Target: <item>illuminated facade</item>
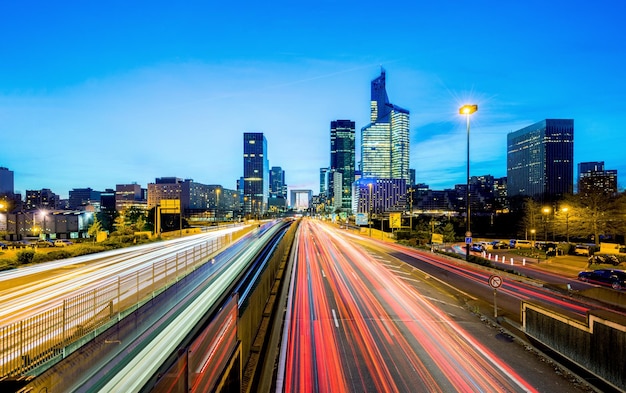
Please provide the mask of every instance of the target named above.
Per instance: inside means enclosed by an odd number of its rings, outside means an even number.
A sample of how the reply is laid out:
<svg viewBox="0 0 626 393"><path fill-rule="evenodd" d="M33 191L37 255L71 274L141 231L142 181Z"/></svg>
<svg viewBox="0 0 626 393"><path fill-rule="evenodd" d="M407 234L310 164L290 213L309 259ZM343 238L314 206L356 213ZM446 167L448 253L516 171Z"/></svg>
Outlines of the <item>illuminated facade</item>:
<svg viewBox="0 0 626 393"><path fill-rule="evenodd" d="M386 91L385 71L381 69L381 75L371 82L370 124L361 129L361 142L362 176L370 178L401 179L410 182L409 165L409 148L410 144L409 131L409 111L390 103Z"/></svg>
<svg viewBox="0 0 626 393"><path fill-rule="evenodd" d="M330 166L330 170L332 174L329 178L328 190L330 195L329 196L336 208L350 209L352 201L352 184L355 178L355 122L348 120L331 121L330 138L331 159ZM340 184L336 184L336 179L339 179Z"/></svg>
<svg viewBox="0 0 626 393"><path fill-rule="evenodd" d="M243 178L244 202L243 210L245 214L260 215L267 211L269 191L269 162L267 156L267 141L263 133L244 133L243 160L244 174Z"/></svg>
<svg viewBox="0 0 626 393"><path fill-rule="evenodd" d="M546 119L507 135L507 189L508 197L521 196L528 196L537 200L546 201L552 200L573 192L573 177L574 125L573 119Z"/></svg>
<svg viewBox="0 0 626 393"><path fill-rule="evenodd" d="M366 213L374 215L380 215L390 211L401 212L406 211L407 197L407 181L403 179L384 179L362 178L353 183L355 195L359 196L355 200L356 204L353 208L353 213Z"/></svg>
<svg viewBox="0 0 626 393"><path fill-rule="evenodd" d="M616 195L618 191L617 186L617 170L606 170L604 167L604 162L582 162L578 164L578 194L586 194L596 192L601 192L610 195Z"/></svg>

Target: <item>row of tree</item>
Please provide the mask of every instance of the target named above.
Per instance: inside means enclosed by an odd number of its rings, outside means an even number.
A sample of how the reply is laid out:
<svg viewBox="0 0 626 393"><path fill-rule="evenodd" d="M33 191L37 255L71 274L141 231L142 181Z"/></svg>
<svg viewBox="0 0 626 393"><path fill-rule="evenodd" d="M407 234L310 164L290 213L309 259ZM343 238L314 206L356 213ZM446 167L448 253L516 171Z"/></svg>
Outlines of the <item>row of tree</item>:
<svg viewBox="0 0 626 393"><path fill-rule="evenodd" d="M623 241L626 230L626 193L613 195L599 191L588 193L569 195L558 201L550 204L545 204L529 199L525 199L523 208L524 214L521 223L521 229L530 236L534 236L534 240L564 240L568 241L575 240L598 244L603 239L607 239Z"/></svg>

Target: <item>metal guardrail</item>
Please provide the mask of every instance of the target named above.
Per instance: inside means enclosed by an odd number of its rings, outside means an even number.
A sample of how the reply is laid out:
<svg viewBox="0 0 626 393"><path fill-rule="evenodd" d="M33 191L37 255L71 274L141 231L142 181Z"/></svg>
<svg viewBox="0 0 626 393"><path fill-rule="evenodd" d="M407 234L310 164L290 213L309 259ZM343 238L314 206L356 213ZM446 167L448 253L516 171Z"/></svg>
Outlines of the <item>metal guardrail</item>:
<svg viewBox="0 0 626 393"><path fill-rule="evenodd" d="M0 327L0 379L19 378L51 361L56 358L60 360L71 353L69 346L88 336L98 334L98 329L111 325L130 313L209 260L209 256L233 242L233 234L227 234L187 250L178 252L172 256L156 259L151 266L136 271L126 275L120 275L104 282L96 288L75 295L64 300L62 306L58 306L18 322Z"/></svg>

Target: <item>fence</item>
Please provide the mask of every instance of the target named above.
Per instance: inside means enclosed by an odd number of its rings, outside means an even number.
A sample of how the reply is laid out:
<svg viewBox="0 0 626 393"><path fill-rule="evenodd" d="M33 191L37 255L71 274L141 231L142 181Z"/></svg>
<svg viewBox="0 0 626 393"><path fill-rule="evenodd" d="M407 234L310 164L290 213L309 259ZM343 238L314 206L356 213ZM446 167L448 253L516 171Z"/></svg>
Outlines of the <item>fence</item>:
<svg viewBox="0 0 626 393"><path fill-rule="evenodd" d="M55 307L23 320L0 328L0 380L6 378L18 378L57 359L60 360L71 352L70 345L93 337L105 328L115 323L192 271L210 260L211 256L224 247L233 242L233 238L239 237L240 233L233 233L216 238L169 256L156 259L151 265L125 275L120 275L102 283L98 287L72 296L65 299L62 306Z"/></svg>

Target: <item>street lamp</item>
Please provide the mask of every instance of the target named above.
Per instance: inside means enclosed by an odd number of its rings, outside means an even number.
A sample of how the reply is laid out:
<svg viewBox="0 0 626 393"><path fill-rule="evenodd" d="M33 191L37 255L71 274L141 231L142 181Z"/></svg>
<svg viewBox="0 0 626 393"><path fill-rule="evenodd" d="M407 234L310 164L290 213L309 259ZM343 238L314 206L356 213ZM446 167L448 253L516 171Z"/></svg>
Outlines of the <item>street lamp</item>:
<svg viewBox="0 0 626 393"><path fill-rule="evenodd" d="M531 232L532 246L535 247L536 237L536 231L535 229L531 229L530 232Z"/></svg>
<svg viewBox="0 0 626 393"><path fill-rule="evenodd" d="M219 210L219 201L220 191L222 191L218 188L216 188L216 211L215 218L216 222L218 222Z"/></svg>
<svg viewBox="0 0 626 393"><path fill-rule="evenodd" d="M39 212L43 218L42 223L42 228L43 238L46 239L47 239L46 230L45 220L46 220L47 211L43 210Z"/></svg>
<svg viewBox="0 0 626 393"><path fill-rule="evenodd" d="M560 210L565 213L566 217L566 240L569 245L569 209L568 207L564 207Z"/></svg>
<svg viewBox="0 0 626 393"><path fill-rule="evenodd" d="M7 205L2 202L0 202L0 211L5 211L5 224L2 226L0 226L0 231L5 230L9 231L8 230L8 218Z"/></svg>
<svg viewBox="0 0 626 393"><path fill-rule="evenodd" d="M544 207L542 210L545 216L544 219L544 241L547 242L547 229L548 215L550 212L550 208L548 207Z"/></svg>
<svg viewBox="0 0 626 393"><path fill-rule="evenodd" d="M466 204L466 237L471 237L470 214L470 115L476 112L478 108L474 103L469 105L465 105L460 108L459 113L466 116L467 132L467 163ZM470 248L469 242L466 246L466 260L469 260Z"/></svg>
<svg viewBox="0 0 626 393"><path fill-rule="evenodd" d="M368 184L369 192L369 197L368 201L369 209L368 217L369 229L369 235L371 238L372 232L371 224L372 216L372 203L373 205L372 196L372 187L373 187L372 183L370 183Z"/></svg>

